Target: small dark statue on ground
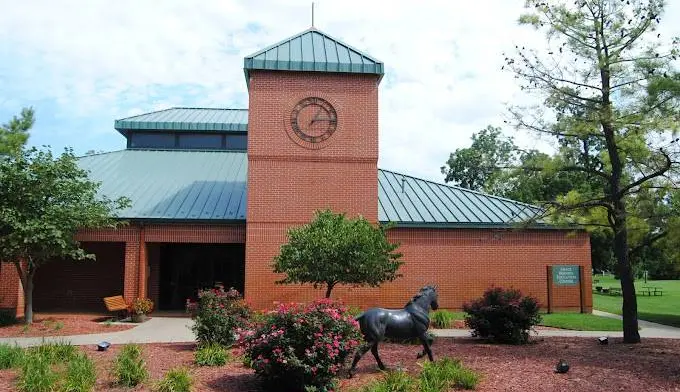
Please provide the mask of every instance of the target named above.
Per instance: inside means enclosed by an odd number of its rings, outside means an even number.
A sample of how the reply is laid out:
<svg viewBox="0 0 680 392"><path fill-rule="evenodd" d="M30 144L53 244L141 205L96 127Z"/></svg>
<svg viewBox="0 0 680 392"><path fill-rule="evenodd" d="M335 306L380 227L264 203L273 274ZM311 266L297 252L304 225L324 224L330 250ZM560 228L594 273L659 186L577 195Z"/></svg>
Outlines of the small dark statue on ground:
<svg viewBox="0 0 680 392"><path fill-rule="evenodd" d="M357 317L361 331L366 342L356 353L351 367L349 371L349 378L353 375L356 365L363 355L370 349L381 370L387 369L378 355L378 344L386 338L401 340L419 338L423 346L423 351L418 355L418 359L427 354L430 361L434 361L430 346L432 341L427 332L430 324L429 309L437 310L438 306L436 286L424 286L407 304L403 310L393 310L381 308L371 308Z"/></svg>

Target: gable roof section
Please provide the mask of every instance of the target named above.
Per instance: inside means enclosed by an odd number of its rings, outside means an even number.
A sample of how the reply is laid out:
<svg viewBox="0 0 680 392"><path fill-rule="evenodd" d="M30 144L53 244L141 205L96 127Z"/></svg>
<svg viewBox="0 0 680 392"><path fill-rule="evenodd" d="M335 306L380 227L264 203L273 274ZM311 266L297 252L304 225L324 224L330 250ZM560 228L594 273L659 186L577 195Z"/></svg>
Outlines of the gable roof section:
<svg viewBox="0 0 680 392"><path fill-rule="evenodd" d="M357 73L384 75L384 63L314 28L311 28L244 58L244 70L247 84L249 79L249 71L256 70L303 71Z"/></svg>
<svg viewBox="0 0 680 392"><path fill-rule="evenodd" d="M248 109L195 108L177 107L138 115L122 119L116 120L114 124L115 129L124 134L131 130L166 131L191 131L224 132L247 132Z"/></svg>
<svg viewBox="0 0 680 392"><path fill-rule="evenodd" d="M484 227L508 227L519 224L534 217L542 211L539 207L499 197L489 195L454 186L445 185L385 170L378 170L378 182L379 222L395 222L397 226Z"/></svg>
<svg viewBox="0 0 680 392"><path fill-rule="evenodd" d="M115 152L86 156L79 159L79 166L90 172L90 179L101 182L100 193L110 198L125 196L131 199L133 206L119 213L119 217L127 219L176 221L245 221L246 214L247 176L247 156L245 152L220 151L148 150L124 150ZM538 207L457 187L437 183L385 170L378 169L378 217L380 222L392 222L404 227L503 228L514 226L536 216L542 210ZM549 227L539 222L531 227Z"/></svg>
<svg viewBox="0 0 680 392"><path fill-rule="evenodd" d="M120 218L133 219L188 221L244 221L246 216L246 191L247 161L246 152L161 150L125 150L83 157L79 159L79 166L90 172L90 179L101 182L100 193L110 198L127 197L132 201L132 206L118 213Z"/></svg>

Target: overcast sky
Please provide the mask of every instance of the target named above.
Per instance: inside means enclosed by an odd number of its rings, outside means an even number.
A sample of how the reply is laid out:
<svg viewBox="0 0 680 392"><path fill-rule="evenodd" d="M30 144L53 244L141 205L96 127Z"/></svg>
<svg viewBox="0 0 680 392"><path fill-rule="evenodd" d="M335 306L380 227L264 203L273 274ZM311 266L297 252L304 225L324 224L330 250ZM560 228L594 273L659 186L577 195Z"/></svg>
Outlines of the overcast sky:
<svg viewBox="0 0 680 392"><path fill-rule="evenodd" d="M124 149L124 138L113 129L114 119L174 106L247 108L247 92L242 69L244 56L309 28L311 0L206 0L200 1L88 0L0 0L0 122L5 122L25 106L34 106L38 118L30 140L31 145L50 145L57 150L70 145L79 155L91 149L104 151ZM380 167L441 182L440 168L455 148L469 145L469 136L489 124L501 126L508 104L521 97L511 75L500 70L504 52L512 49L515 44L540 45L543 36L515 23L522 10L523 0L425 1L316 0L316 28L385 62L386 74L380 86ZM680 19L680 0L670 0L663 23L672 35L680 35L680 27L671 26ZM531 136L515 135L524 147L544 147Z"/></svg>

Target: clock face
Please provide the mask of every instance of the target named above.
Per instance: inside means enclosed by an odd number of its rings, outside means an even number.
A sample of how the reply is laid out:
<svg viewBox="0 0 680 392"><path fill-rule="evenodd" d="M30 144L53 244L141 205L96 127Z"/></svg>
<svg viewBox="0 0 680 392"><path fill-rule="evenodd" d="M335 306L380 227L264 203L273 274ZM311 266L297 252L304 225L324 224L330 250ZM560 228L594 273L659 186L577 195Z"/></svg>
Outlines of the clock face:
<svg viewBox="0 0 680 392"><path fill-rule="evenodd" d="M314 97L311 97L300 100L292 110L290 119L292 130L301 140L312 143L318 143L328 139L335 132L337 124L337 113L331 104L322 98Z"/></svg>

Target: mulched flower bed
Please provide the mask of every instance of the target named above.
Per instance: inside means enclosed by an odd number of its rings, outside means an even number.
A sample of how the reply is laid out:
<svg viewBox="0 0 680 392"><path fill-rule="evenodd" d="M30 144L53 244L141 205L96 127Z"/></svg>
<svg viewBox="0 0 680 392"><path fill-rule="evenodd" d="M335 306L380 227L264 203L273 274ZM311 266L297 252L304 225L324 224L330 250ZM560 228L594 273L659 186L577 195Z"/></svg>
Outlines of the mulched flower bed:
<svg viewBox="0 0 680 392"><path fill-rule="evenodd" d="M450 356L461 359L465 365L481 373L484 377L477 390L482 392L491 391L680 391L680 341L667 339L646 339L639 345L622 344L620 339L610 339L610 345L600 346L594 338L542 338L527 346L512 346L484 344L470 339L438 339L432 347L436 357ZM223 391L242 392L259 390L257 380L252 371L236 361L221 367L211 368L199 368L192 365L194 344L151 344L142 346L152 380L157 380L169 369L176 366L189 366L195 378L195 391ZM381 355L384 361L393 368L401 367L410 372L416 372L420 369L415 357L420 348L414 345L384 344L381 348ZM130 391L130 389L113 387L110 375L111 362L121 347L117 345L112 347L106 352L96 352L94 347L82 347L97 363L99 378L95 391ZM360 361L356 378L341 380L341 391L351 391L380 376L370 352ZM0 391L12 390L17 371L0 371ZM553 372L556 362L562 358L569 362L571 369L567 374L557 374ZM138 391L152 391L151 383L131 390Z"/></svg>
<svg viewBox="0 0 680 392"><path fill-rule="evenodd" d="M31 326L27 327L20 323L15 325L0 327L0 337L32 337L55 336L62 336L111 332L126 330L134 327L137 324L123 325L107 325L101 323L111 318L103 315L83 314L41 314L34 314L34 322Z"/></svg>

